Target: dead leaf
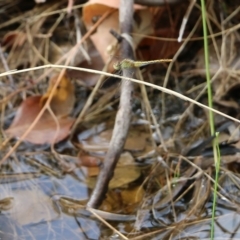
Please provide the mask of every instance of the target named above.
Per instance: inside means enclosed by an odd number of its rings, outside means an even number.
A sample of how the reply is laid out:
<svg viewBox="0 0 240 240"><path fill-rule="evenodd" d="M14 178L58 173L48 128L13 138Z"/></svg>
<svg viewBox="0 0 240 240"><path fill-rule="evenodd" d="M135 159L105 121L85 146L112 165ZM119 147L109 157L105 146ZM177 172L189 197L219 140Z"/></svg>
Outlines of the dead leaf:
<svg viewBox="0 0 240 240"><path fill-rule="evenodd" d="M89 30L93 25L101 16L107 12L112 12L98 27L95 33L91 35L91 39L102 58L105 64L108 60L110 55L114 54L116 43L117 45L117 41L110 33L111 28L117 32L118 32L119 28L119 14L117 10L116 10L119 6L119 1L106 2L98 1L90 1L89 4L86 4L83 9L83 18L85 25ZM136 33L142 33L140 34L145 35L153 33L152 22L152 16L148 9L143 9L143 7L139 8L144 10L138 10L135 14L135 19L137 19L133 25L134 27L133 31ZM135 36L133 40L134 42L134 46L137 47L138 43L142 40L143 36Z"/></svg>
<svg viewBox="0 0 240 240"><path fill-rule="evenodd" d="M135 48L137 48L139 44L145 37L146 36L154 33L153 24L153 16L149 9L143 9L135 12L134 18L135 20L133 27L133 32L141 35L133 35L133 40Z"/></svg>
<svg viewBox="0 0 240 240"><path fill-rule="evenodd" d="M110 190L106 195L106 197L100 207L100 209L109 212L113 212L117 210L119 213L119 209L121 209L121 212L127 213L131 213L136 212L136 207L140 207L137 205L143 198L144 194L144 190L141 186L139 186L128 189L123 189L115 191L116 190Z"/></svg>
<svg viewBox="0 0 240 240"><path fill-rule="evenodd" d="M157 39L149 38L145 38L140 42L139 46L139 50L144 60L161 59L170 58L175 54L182 44L176 41L158 40L157 37L164 38L175 38L177 39L179 32L175 31L172 31L168 29L162 29L158 31L155 31L154 35Z"/></svg>
<svg viewBox="0 0 240 240"><path fill-rule="evenodd" d="M144 194L144 189L140 186L140 188L139 186L129 189L125 189L121 191L121 195L123 203L128 205L130 204L134 204L139 202L142 201Z"/></svg>
<svg viewBox="0 0 240 240"><path fill-rule="evenodd" d="M72 111L75 98L73 91L74 89L70 82L67 78L63 77L59 85L59 87L54 94L50 105L57 119L59 126L58 132L57 130L57 123L52 116L48 110L45 111L39 120L34 127L30 132L24 139L35 144L39 144L50 143L48 144L56 143L64 139L69 135L71 126L75 120L66 116ZM20 137L24 134L40 112L42 108L43 104L49 96L54 83L58 77L54 77L51 82L49 88L47 92L44 96L33 96L26 99L20 106L17 111L14 119L10 127L6 130L6 134L10 137Z"/></svg>
<svg viewBox="0 0 240 240"><path fill-rule="evenodd" d="M58 118L59 126L59 130L57 133L57 125L56 123L48 111L45 111L40 119L30 133L26 136L25 140L35 144L39 144L50 143L48 144L56 143L64 139L69 135L71 127L75 119L69 118ZM42 96L33 96L35 97L30 97L25 100L20 106L17 111L16 115L10 127L6 131L7 136L12 137L20 137L26 132L29 127L33 122L41 110L40 101Z"/></svg>
<svg viewBox="0 0 240 240"><path fill-rule="evenodd" d="M129 152L125 152L121 154L120 158L115 170L114 171L114 175L111 181L110 180L109 188L113 189L116 188L122 187L126 187L126 185L134 181L140 177L141 173L140 169L136 164L134 159L130 153ZM86 169L89 177L86 181L88 186L88 187L93 188L95 185L96 181L96 177L92 176L97 176L99 172L99 168L91 168L91 167Z"/></svg>
<svg viewBox="0 0 240 240"><path fill-rule="evenodd" d="M101 160L97 157L95 157L81 151L80 151L78 155L78 165L86 167L97 167L101 164Z"/></svg>
<svg viewBox="0 0 240 240"><path fill-rule="evenodd" d="M101 4L112 8L116 8L118 9L120 5L120 0L106 0L108 1L104 0L91 0L87 3L92 4Z"/></svg>
<svg viewBox="0 0 240 240"><path fill-rule="evenodd" d="M108 6L104 4L92 3L90 2L84 6L83 9L83 20L85 24L88 29L92 27L95 22L103 15L108 11L114 11L114 8Z"/></svg>
<svg viewBox="0 0 240 240"><path fill-rule="evenodd" d="M70 114L74 106L75 100L74 87L70 80L65 76L63 76L60 81L55 91L54 91L52 99L50 105L52 110L57 117L61 117ZM47 92L43 96L41 99L41 106L43 106L47 100L50 95L55 84L58 79L58 76L54 76L50 81L50 83Z"/></svg>
<svg viewBox="0 0 240 240"><path fill-rule="evenodd" d="M107 6L111 8L114 8L119 9L120 5L120 0L90 0L87 5L101 4ZM137 9L142 9L146 7L136 4L134 4L134 8Z"/></svg>
<svg viewBox="0 0 240 240"><path fill-rule="evenodd" d="M81 166L81 170L84 172L85 176L89 177L92 178L90 177L94 177L98 176L99 172L100 172L100 168L98 167L89 167Z"/></svg>
<svg viewBox="0 0 240 240"><path fill-rule="evenodd" d="M104 160L103 157L96 157L92 156L89 154L85 153L83 154L79 153L78 156L80 163L77 164L81 166L82 167L86 167L85 172L86 170L86 174L90 177L93 177L98 175L100 171L100 167L99 167L102 162L100 159ZM120 157L118 161L117 166L118 167L135 166L136 164L134 159L132 155L128 152L123 152Z"/></svg>
<svg viewBox="0 0 240 240"><path fill-rule="evenodd" d="M114 171L114 176L110 182L109 185L109 189L119 188L121 187L125 187L130 183L136 180L140 177L141 173L139 168L135 166L127 166L123 167L117 167ZM87 186L90 188L94 188L96 183L96 177L89 177L86 181Z"/></svg>
<svg viewBox="0 0 240 240"><path fill-rule="evenodd" d="M124 149L129 151L136 152L140 152L144 150L146 146L146 141L148 134L145 133L137 130L133 130L129 132L126 142L124 146Z"/></svg>
<svg viewBox="0 0 240 240"><path fill-rule="evenodd" d="M91 136L87 139L81 140L81 146L84 150L93 152L102 151L107 151L112 134L112 129L109 129L95 135ZM149 134L141 131L137 129L130 129L124 148L124 149L135 153L136 152L140 152L144 150L146 146L146 141L149 136Z"/></svg>
<svg viewBox="0 0 240 240"><path fill-rule="evenodd" d="M19 31L11 31L9 32L3 37L1 45L6 48L14 46L17 47L22 47L25 42L27 38L26 33Z"/></svg>
<svg viewBox="0 0 240 240"><path fill-rule="evenodd" d="M120 156L120 157L117 164L118 167L123 167L127 165L129 166L134 165L136 165L135 161L131 153L129 152L123 152Z"/></svg>
<svg viewBox="0 0 240 240"><path fill-rule="evenodd" d="M19 224L22 225L41 223L39 222L48 221L58 218L58 214L53 210L52 203L51 199L41 191L40 191L36 189L32 189L30 190L15 190L10 194L13 200L12 203L12 208L8 211L13 219Z"/></svg>
<svg viewBox="0 0 240 240"><path fill-rule="evenodd" d="M109 58L109 53L107 52L107 48L111 45L115 45L116 43L116 39L109 33L110 29L113 29L117 31L119 27L118 20L118 11L115 10L105 5L99 4L87 4L83 9L83 19L86 26L89 30L92 27L94 19L98 19L100 17L105 13L112 10L112 14L105 19L98 27L95 33L90 36L91 39L103 60L105 64Z"/></svg>
<svg viewBox="0 0 240 240"><path fill-rule="evenodd" d="M106 197L102 203L99 209L107 212L113 212L114 209L120 209L120 201L119 196L117 199L116 196L117 194L116 193L112 191L108 191L108 194L107 192Z"/></svg>

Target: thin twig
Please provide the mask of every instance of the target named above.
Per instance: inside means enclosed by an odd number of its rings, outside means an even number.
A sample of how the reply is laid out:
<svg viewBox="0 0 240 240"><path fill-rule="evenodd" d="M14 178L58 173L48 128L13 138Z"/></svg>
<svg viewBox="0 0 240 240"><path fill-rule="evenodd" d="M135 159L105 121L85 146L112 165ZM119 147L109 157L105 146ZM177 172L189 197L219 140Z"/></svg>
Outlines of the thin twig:
<svg viewBox="0 0 240 240"><path fill-rule="evenodd" d="M190 4L188 8L182 21L182 24L180 28L179 33L178 42L181 42L182 40L182 39L186 25L189 18L190 14L191 13L194 6L196 2L196 0L191 0L190 3Z"/></svg>

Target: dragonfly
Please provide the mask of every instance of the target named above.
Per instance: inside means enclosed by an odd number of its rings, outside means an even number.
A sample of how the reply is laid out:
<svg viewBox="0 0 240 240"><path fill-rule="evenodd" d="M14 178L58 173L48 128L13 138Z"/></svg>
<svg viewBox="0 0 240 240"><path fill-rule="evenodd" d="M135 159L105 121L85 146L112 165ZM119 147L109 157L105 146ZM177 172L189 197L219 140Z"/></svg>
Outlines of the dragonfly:
<svg viewBox="0 0 240 240"><path fill-rule="evenodd" d="M125 58L127 59L123 59L123 60L113 64L113 68L116 70L115 74L120 75L121 75L123 69L130 69L137 68L145 66L152 64L160 63L165 62L170 62L173 60L171 59L162 59L146 61L136 61L129 59ZM108 79L107 77L106 81ZM107 83L106 85L108 85Z"/></svg>
<svg viewBox="0 0 240 240"><path fill-rule="evenodd" d="M171 59L162 59L146 61L136 61L129 59L125 59L117 63L113 64L113 68L116 70L120 70L132 68L136 68L146 66L152 64L160 63L165 62L170 62L173 60Z"/></svg>

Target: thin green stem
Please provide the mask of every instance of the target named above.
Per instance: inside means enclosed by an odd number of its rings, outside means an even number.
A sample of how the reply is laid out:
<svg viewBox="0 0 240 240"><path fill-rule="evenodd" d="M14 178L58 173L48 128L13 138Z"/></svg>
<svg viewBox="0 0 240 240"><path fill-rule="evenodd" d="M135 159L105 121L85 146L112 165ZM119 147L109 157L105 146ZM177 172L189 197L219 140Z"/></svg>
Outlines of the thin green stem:
<svg viewBox="0 0 240 240"><path fill-rule="evenodd" d="M206 12L205 1L203 0L201 0L202 14L203 31L204 39L204 49L205 61L206 77L207 83L208 89L207 87L208 95L208 106L212 108L213 105L212 100L212 93L210 75L209 59L208 42L207 33L206 16ZM214 116L212 111L209 111L209 119L210 129L211 135L214 135L215 131L214 122Z"/></svg>
<svg viewBox="0 0 240 240"><path fill-rule="evenodd" d="M217 198L218 178L219 179L220 161L217 161L216 165L215 166L215 179L214 186L213 201L212 210L211 227L211 239L214 239L214 232L215 218L215 214ZM214 150L216 150L217 158L220 159L220 151L218 141L218 137L219 133L216 133L216 138L214 142Z"/></svg>
<svg viewBox="0 0 240 240"><path fill-rule="evenodd" d="M208 96L208 105L211 109L213 105L212 97L212 93L210 77L209 62L208 40L207 32L206 15L206 10L205 1L201 0L202 16L203 31L204 41L204 48L205 62L206 76ZM220 152L218 142L216 137L213 141L213 149L215 164L216 171L215 176L215 181L213 199L212 215L211 228L211 239L214 240L215 213L217 197L217 189L219 172L220 160ZM214 119L214 115L213 111L209 111L209 122L211 135L214 136L215 134Z"/></svg>

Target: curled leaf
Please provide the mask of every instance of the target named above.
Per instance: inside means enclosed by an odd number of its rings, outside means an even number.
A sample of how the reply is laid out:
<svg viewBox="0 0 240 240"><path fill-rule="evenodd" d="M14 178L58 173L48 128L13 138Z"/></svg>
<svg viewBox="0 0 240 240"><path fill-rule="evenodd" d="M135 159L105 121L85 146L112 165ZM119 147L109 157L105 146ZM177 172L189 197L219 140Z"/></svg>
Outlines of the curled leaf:
<svg viewBox="0 0 240 240"><path fill-rule="evenodd" d="M115 37L114 37L108 32L112 29L118 32L119 26L119 14L118 9L120 5L120 0L110 1L93 0L84 6L83 11L83 20L87 28L90 29L96 21L106 13L109 12L110 14L102 22L97 28L95 33L90 36L91 39L102 58L105 63L108 61L110 55L115 53L116 45L117 41ZM135 14L137 16L138 22L134 22L133 26L134 26L133 32L140 33L145 35L153 33L152 22L152 15L146 8L144 12L144 7L139 6L135 4L135 9L138 9ZM137 46L143 37L134 35L134 46Z"/></svg>

